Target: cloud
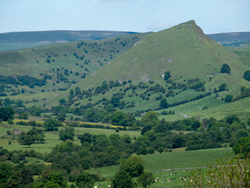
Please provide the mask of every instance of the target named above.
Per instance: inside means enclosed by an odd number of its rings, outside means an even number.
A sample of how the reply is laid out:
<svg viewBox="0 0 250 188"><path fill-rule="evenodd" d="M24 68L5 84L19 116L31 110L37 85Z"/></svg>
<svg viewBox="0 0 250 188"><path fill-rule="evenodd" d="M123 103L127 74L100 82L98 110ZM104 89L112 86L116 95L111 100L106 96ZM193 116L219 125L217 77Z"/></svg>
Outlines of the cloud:
<svg viewBox="0 0 250 188"><path fill-rule="evenodd" d="M147 27L146 28L145 30L148 31L158 31L162 30L167 29L175 25L174 23L157 22L155 22L153 23Z"/></svg>

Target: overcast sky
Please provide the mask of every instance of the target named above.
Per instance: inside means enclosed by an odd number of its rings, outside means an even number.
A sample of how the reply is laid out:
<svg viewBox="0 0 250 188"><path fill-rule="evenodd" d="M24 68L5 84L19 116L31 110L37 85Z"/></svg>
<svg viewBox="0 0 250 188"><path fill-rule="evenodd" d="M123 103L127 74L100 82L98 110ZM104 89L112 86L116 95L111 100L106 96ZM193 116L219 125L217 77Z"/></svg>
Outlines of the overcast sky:
<svg viewBox="0 0 250 188"><path fill-rule="evenodd" d="M158 31L166 29L173 26L193 19L203 30L206 34L226 32L231 32L250 31L250 0L0 0L0 33L22 31L35 31L58 30L99 30L122 31L144 32L151 31Z"/></svg>

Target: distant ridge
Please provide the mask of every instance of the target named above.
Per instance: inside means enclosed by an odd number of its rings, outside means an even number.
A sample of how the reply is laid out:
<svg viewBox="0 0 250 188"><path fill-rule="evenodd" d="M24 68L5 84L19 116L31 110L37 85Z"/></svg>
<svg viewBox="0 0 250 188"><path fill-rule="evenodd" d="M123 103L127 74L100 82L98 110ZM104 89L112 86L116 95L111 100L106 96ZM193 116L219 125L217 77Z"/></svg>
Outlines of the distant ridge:
<svg viewBox="0 0 250 188"><path fill-rule="evenodd" d="M61 30L57 31L46 31L24 32L16 32L4 33L0 34L0 51L4 51L13 50L31 47L43 45L56 43L73 41L88 40L97 40L114 37L126 35L131 34L135 34L136 32L111 31L80 31Z"/></svg>

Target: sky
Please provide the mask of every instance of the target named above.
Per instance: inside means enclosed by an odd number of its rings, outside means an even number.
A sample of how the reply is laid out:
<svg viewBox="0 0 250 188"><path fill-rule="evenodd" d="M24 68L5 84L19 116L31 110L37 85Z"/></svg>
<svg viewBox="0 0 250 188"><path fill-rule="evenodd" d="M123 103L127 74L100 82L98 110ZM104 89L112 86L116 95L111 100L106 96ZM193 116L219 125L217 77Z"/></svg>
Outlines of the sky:
<svg viewBox="0 0 250 188"><path fill-rule="evenodd" d="M197 25L201 27L205 34L232 32L237 32L250 31L250 0L0 0L0 33L26 31L70 30L95 30L118 31L146 32L151 31L157 32L190 20L195 20Z"/></svg>

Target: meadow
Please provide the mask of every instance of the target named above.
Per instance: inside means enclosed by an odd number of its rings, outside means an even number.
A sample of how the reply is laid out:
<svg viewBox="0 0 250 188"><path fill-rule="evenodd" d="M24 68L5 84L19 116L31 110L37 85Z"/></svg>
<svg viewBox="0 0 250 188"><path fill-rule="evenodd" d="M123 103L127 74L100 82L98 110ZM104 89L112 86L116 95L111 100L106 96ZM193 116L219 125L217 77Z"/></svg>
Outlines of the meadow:
<svg viewBox="0 0 250 188"><path fill-rule="evenodd" d="M17 125L11 125L7 123L0 123L0 145L4 147L3 148L11 151L14 150L30 150L32 149L38 152L43 153L47 153L51 152L54 147L62 142L59 138L59 131L55 131L45 132L45 138L44 136L45 142L45 144L34 144L29 147L24 145L20 145L17 140L18 135L13 138L13 136L7 136L6 132L9 130L10 132L14 129L20 129L25 132L29 132L28 131L33 128L31 126ZM121 136L125 134L127 134L133 139L139 136L141 132L135 131L123 131L115 132L115 130L106 129L90 128L86 128L78 127L76 128L75 129L75 135L74 140L73 142L79 145L81 145L80 141L77 139L77 135L80 134L88 133L96 135L101 134L105 134L108 136L115 133L120 135ZM11 145L9 145L9 141L11 141ZM42 122L41 120L40 123ZM63 127L59 128L60 129Z"/></svg>

